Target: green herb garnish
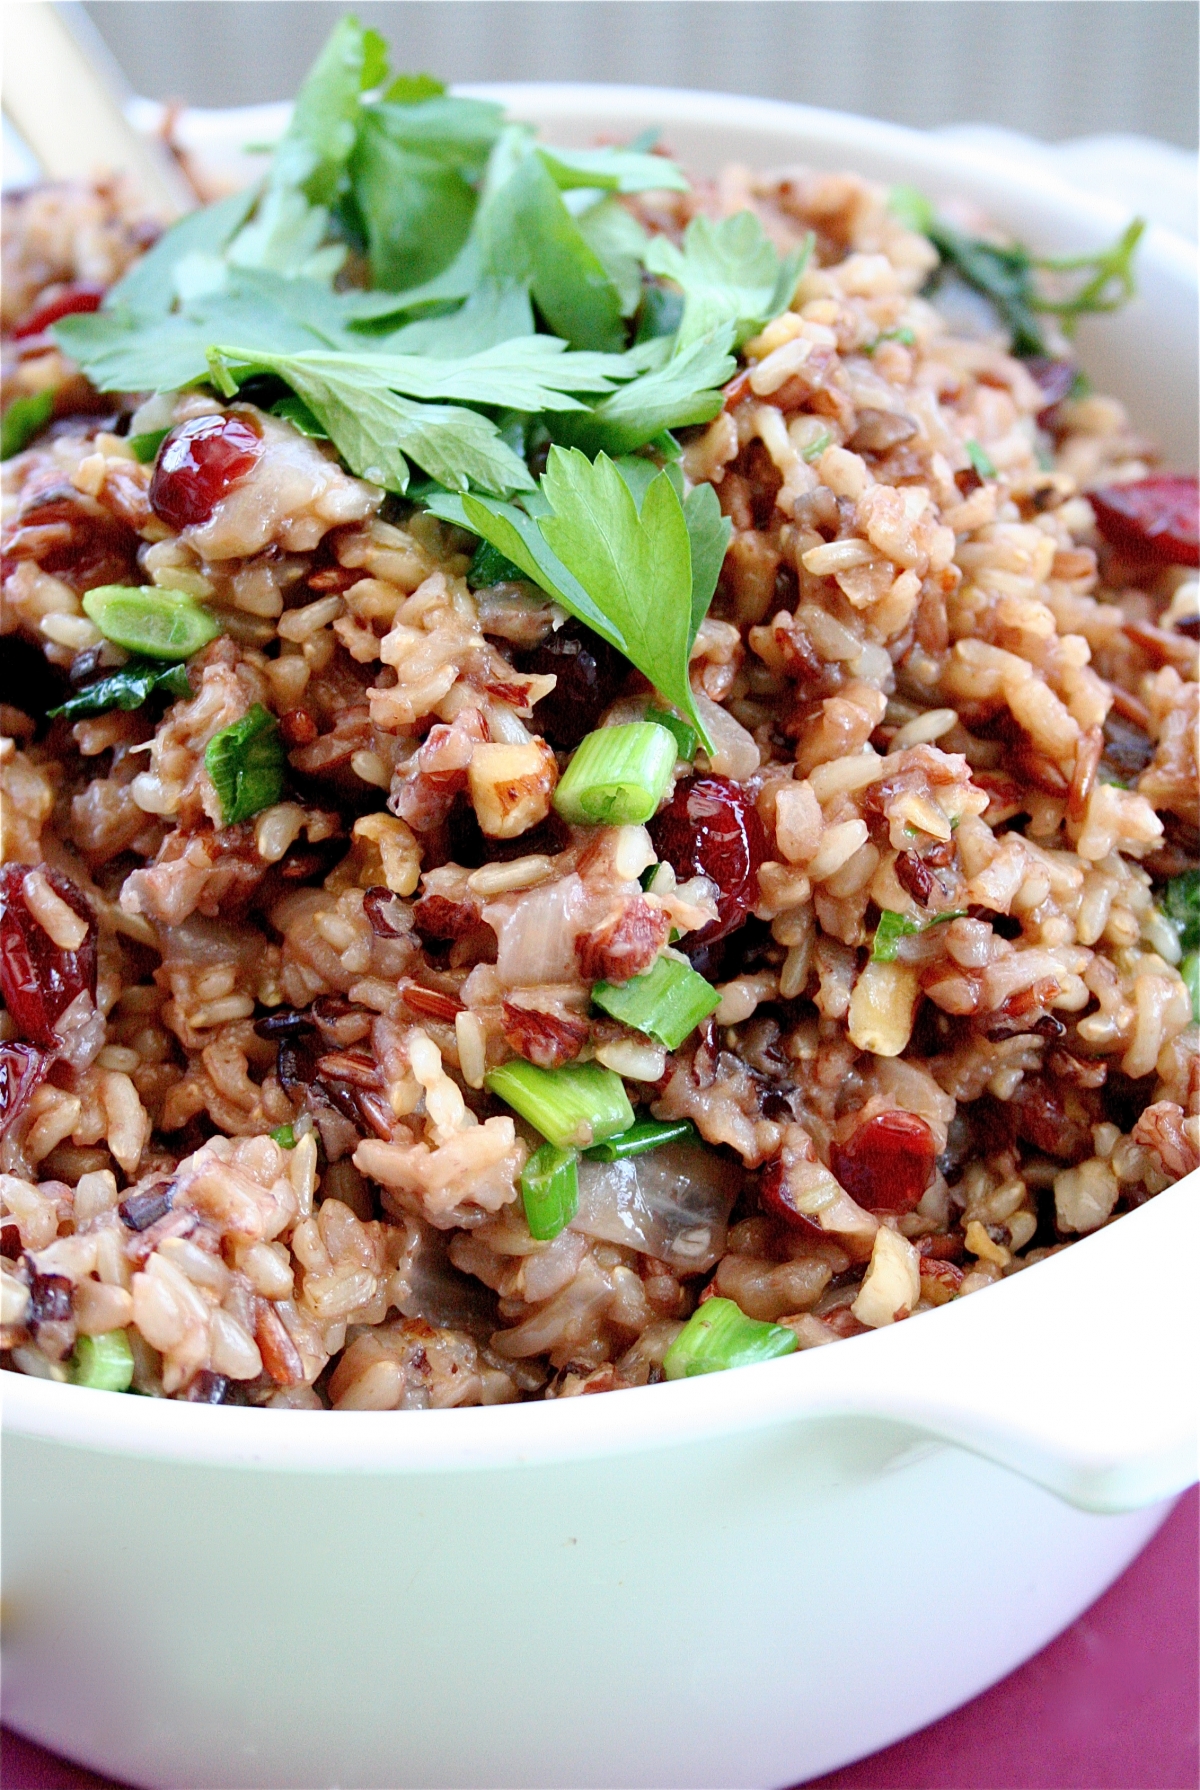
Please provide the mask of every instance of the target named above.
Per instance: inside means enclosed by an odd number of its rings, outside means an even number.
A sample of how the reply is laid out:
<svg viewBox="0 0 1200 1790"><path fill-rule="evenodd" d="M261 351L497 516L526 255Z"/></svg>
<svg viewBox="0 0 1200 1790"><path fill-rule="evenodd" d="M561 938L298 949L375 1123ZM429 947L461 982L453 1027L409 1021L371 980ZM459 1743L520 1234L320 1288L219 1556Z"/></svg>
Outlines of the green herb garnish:
<svg viewBox="0 0 1200 1790"><path fill-rule="evenodd" d="M0 421L0 459L6 460L23 451L29 443L50 421L54 412L55 396L53 390L47 389L36 393L15 398L6 408Z"/></svg>
<svg viewBox="0 0 1200 1790"><path fill-rule="evenodd" d="M122 1392L130 1390L134 1372L134 1359L125 1329L120 1329L96 1335L82 1335L77 1338L70 1362L70 1377L74 1384L100 1390Z"/></svg>
<svg viewBox="0 0 1200 1790"><path fill-rule="evenodd" d="M523 1204L531 1236L542 1241L552 1240L570 1223L578 1208L578 1160L576 1150L559 1148L547 1141L530 1157L522 1173L520 1182Z"/></svg>
<svg viewBox="0 0 1200 1790"><path fill-rule="evenodd" d="M963 233L940 218L927 198L913 187L896 187L891 194L891 211L909 228L927 236L937 250L942 264L931 282L932 286L948 270L989 299L1012 336L1013 353L1024 357L1050 354L1038 313L1058 315L1068 335L1082 315L1115 311L1134 295L1133 256L1145 228L1145 219L1135 219L1111 247L1086 256L1038 258L1021 244L1001 245ZM1073 289L1062 293L1046 290L1034 277L1039 270L1055 276L1081 275Z"/></svg>
<svg viewBox="0 0 1200 1790"><path fill-rule="evenodd" d="M582 1152L587 1159L611 1162L643 1154L674 1142L700 1145L699 1135L689 1120L666 1121L640 1120L627 1130Z"/></svg>
<svg viewBox="0 0 1200 1790"><path fill-rule="evenodd" d="M891 910L881 910L880 919L873 938L871 960L877 962L891 962L896 959L899 942L904 937L918 935L937 925L947 923L959 917L965 917L967 910L945 910L925 921L915 920L902 913Z"/></svg>
<svg viewBox="0 0 1200 1790"><path fill-rule="evenodd" d="M739 347L788 307L813 249L811 232L803 244L781 259L755 214L745 211L717 221L699 215L689 223L680 249L666 236L656 236L645 250L644 263L649 272L672 280L682 291L684 301L676 352L726 326L732 326L734 347Z"/></svg>
<svg viewBox="0 0 1200 1790"><path fill-rule="evenodd" d="M485 1085L489 1092L500 1098L560 1150L583 1149L629 1129L635 1116L619 1075L595 1062L573 1063L554 1070L540 1068L522 1059L513 1059L487 1074Z"/></svg>
<svg viewBox="0 0 1200 1790"><path fill-rule="evenodd" d="M645 720L667 729L675 739L678 758L690 763L694 759L699 743L698 735L695 729L672 712L651 706L646 711Z"/></svg>
<svg viewBox="0 0 1200 1790"><path fill-rule="evenodd" d="M1172 879L1167 883L1162 900L1163 911L1176 928L1184 952L1195 951L1200 945L1200 871L1190 870Z"/></svg>
<svg viewBox="0 0 1200 1790"><path fill-rule="evenodd" d="M1180 963L1180 973L1190 998L1193 1021L1200 1022L1200 954L1192 950Z"/></svg>
<svg viewBox="0 0 1200 1790"><path fill-rule="evenodd" d="M146 660L131 660L128 664L84 688L60 705L47 711L50 718L65 718L73 721L117 710L130 711L140 708L152 694L163 693L175 699L188 699L192 693L185 666L181 663L166 666Z"/></svg>
<svg viewBox="0 0 1200 1790"><path fill-rule="evenodd" d="M685 1325L665 1355L663 1365L666 1378L672 1380L749 1365L787 1355L798 1350L798 1339L790 1328L747 1318L733 1301L717 1296L703 1302Z"/></svg>
<svg viewBox="0 0 1200 1790"><path fill-rule="evenodd" d="M618 985L602 981L593 985L591 998L596 1005L622 1023L655 1039L670 1050L675 1050L703 1019L716 1010L722 1000L717 990L687 964L674 957L660 956L649 971Z"/></svg>
<svg viewBox="0 0 1200 1790"><path fill-rule="evenodd" d="M998 476L997 469L983 447L975 439L969 439L964 442L964 447L973 468L981 479L994 481Z"/></svg>
<svg viewBox="0 0 1200 1790"><path fill-rule="evenodd" d="M247 819L279 801L283 791L286 759L276 720L261 704L255 704L241 720L221 730L209 742L205 750L205 767L220 800L223 825L229 826Z"/></svg>
<svg viewBox="0 0 1200 1790"><path fill-rule="evenodd" d="M293 1149L297 1143L292 1122L286 1122L268 1132L271 1139L284 1149Z"/></svg>
<svg viewBox="0 0 1200 1790"><path fill-rule="evenodd" d="M128 651L154 659L183 661L221 634L221 624L201 605L182 592L150 586L140 587L109 585L96 587L82 595L83 611L105 637Z"/></svg>
<svg viewBox="0 0 1200 1790"><path fill-rule="evenodd" d="M158 430L145 432L128 438L128 444L138 462L142 464L151 464L156 460L159 449L170 431L169 427Z"/></svg>

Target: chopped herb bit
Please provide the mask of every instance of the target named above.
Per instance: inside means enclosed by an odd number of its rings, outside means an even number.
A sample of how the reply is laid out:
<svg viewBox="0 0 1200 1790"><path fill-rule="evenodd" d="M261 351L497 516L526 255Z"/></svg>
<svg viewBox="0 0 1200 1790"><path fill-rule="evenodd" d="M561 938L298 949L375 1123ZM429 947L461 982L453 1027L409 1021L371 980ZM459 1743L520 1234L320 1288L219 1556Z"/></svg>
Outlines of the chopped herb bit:
<svg viewBox="0 0 1200 1790"><path fill-rule="evenodd" d="M131 660L128 664L79 691L60 705L48 711L49 717L76 720L95 716L115 710L130 711L140 708L152 694L166 694L175 699L186 699L193 695L186 669L182 662L168 666L145 660Z"/></svg>
<svg viewBox="0 0 1200 1790"><path fill-rule="evenodd" d="M1200 871L1190 870L1172 879L1167 883L1162 902L1163 911L1176 927L1182 949L1186 952L1196 951L1200 944Z"/></svg>
<svg viewBox="0 0 1200 1790"><path fill-rule="evenodd" d="M572 1149L562 1150L547 1141L530 1157L522 1173L520 1182L523 1204L531 1236L540 1241L553 1240L570 1223L578 1208L578 1154Z"/></svg>
<svg viewBox="0 0 1200 1790"><path fill-rule="evenodd" d="M573 1063L554 1070L543 1069L521 1059L513 1059L488 1074L484 1085L561 1150L587 1148L627 1129L633 1124L634 1114L620 1077L596 1062Z"/></svg>
<svg viewBox="0 0 1200 1790"><path fill-rule="evenodd" d="M906 227L927 236L939 253L942 265L931 282L933 289L948 270L989 299L998 315L1011 332L1013 352L1025 358L1050 353L1037 313L1059 315L1068 334L1081 315L1116 310L1135 294L1132 260L1146 222L1136 218L1111 247L1086 256L1038 258L1020 243L1004 246L965 234L938 217L928 198L912 187L896 187L890 197L891 210ZM1037 269L1058 277L1053 290L1044 290L1034 278ZM1062 290L1062 276L1085 275L1072 289Z"/></svg>
<svg viewBox="0 0 1200 1790"><path fill-rule="evenodd" d="M654 723L633 723L600 729L584 737L554 793L554 807L562 818L575 825L609 825L640 824L652 818L669 786L677 758L678 747L674 732Z"/></svg>
<svg viewBox="0 0 1200 1790"><path fill-rule="evenodd" d="M967 909L955 909L942 912L925 921L915 920L904 914L891 910L881 910L880 920L873 938L871 960L877 962L891 962L896 959L899 942L904 937L917 935L933 927L966 915Z"/></svg>
<svg viewBox="0 0 1200 1790"><path fill-rule="evenodd" d="M646 1153L669 1143L684 1142L700 1145L699 1135L689 1120L667 1121L641 1120L637 1122L626 1131L584 1151L586 1159L611 1162Z"/></svg>
<svg viewBox="0 0 1200 1790"><path fill-rule="evenodd" d="M832 432L823 429L802 451L802 457L806 462L811 464L821 457L826 450L833 442Z"/></svg>
<svg viewBox="0 0 1200 1790"><path fill-rule="evenodd" d="M277 802L283 793L286 758L276 719L260 704L255 704L241 720L223 729L210 740L205 751L205 767L220 800L223 825L228 826L245 820Z"/></svg>
<svg viewBox="0 0 1200 1790"><path fill-rule="evenodd" d="M965 450L974 469L981 479L994 481L998 476L997 470L987 453L975 439L967 439L964 444Z"/></svg>
<svg viewBox="0 0 1200 1790"><path fill-rule="evenodd" d="M871 356L879 347L885 343L893 341L905 346L914 346L916 339L915 332L908 326L901 326L894 329L883 331L862 351Z"/></svg>
<svg viewBox="0 0 1200 1790"><path fill-rule="evenodd" d="M474 554L467 572L468 582L472 589L486 588L501 583L527 580L527 573L486 540L481 540Z"/></svg>
<svg viewBox="0 0 1200 1790"><path fill-rule="evenodd" d="M137 461L142 464L152 464L155 460L162 443L170 432L169 427L139 434L128 438L129 445Z"/></svg>
<svg viewBox="0 0 1200 1790"><path fill-rule="evenodd" d="M82 595L82 606L85 613L105 637L128 651L154 659L182 661L190 657L222 632L220 623L201 605L183 592L151 586L139 587L109 585L96 587Z"/></svg>
<svg viewBox="0 0 1200 1790"><path fill-rule="evenodd" d="M1180 973L1189 994L1194 1021L1200 1022L1200 954L1192 950L1183 960L1180 966Z"/></svg>
<svg viewBox="0 0 1200 1790"><path fill-rule="evenodd" d="M672 1380L749 1365L790 1354L798 1349L798 1339L790 1328L747 1318L732 1300L715 1297L704 1301L688 1321L667 1352L663 1364L666 1379Z"/></svg>
<svg viewBox="0 0 1200 1790"><path fill-rule="evenodd" d="M698 1024L720 1005L721 996L711 984L677 957L660 956L649 971L620 984L597 982L592 989L592 1001L616 1020L649 1036L674 1051Z"/></svg>
<svg viewBox="0 0 1200 1790"><path fill-rule="evenodd" d="M29 443L50 421L54 412L55 396L53 390L47 389L36 393L15 398L4 411L0 427L0 459L6 460L23 451Z"/></svg>
<svg viewBox="0 0 1200 1790"><path fill-rule="evenodd" d="M71 1380L74 1384L100 1390L119 1392L128 1391L133 1381L134 1359L126 1332L119 1329L97 1335L82 1335L77 1338L70 1362Z"/></svg>
<svg viewBox="0 0 1200 1790"><path fill-rule="evenodd" d="M297 1142L292 1122L286 1122L270 1131L269 1135L281 1148L290 1149L294 1148Z"/></svg>
<svg viewBox="0 0 1200 1790"><path fill-rule="evenodd" d="M678 757L690 763L694 759L699 743L699 737L695 729L681 718L672 712L650 706L646 711L645 720L666 729L675 737Z"/></svg>

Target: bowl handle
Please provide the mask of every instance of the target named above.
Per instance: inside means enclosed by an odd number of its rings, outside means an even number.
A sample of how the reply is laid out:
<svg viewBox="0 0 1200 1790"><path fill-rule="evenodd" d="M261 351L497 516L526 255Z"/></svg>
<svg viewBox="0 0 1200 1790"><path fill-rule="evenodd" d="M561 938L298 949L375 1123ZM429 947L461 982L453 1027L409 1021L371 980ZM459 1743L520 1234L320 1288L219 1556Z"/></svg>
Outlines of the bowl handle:
<svg viewBox="0 0 1200 1790"><path fill-rule="evenodd" d="M887 1369L869 1388L862 1374L854 1408L910 1423L924 1432L980 1453L1088 1511L1117 1512L1149 1506L1179 1493L1198 1478L1196 1364L1200 1359L1200 1221L1199 1170L1143 1206L1055 1256L991 1289L888 1332Z"/></svg>

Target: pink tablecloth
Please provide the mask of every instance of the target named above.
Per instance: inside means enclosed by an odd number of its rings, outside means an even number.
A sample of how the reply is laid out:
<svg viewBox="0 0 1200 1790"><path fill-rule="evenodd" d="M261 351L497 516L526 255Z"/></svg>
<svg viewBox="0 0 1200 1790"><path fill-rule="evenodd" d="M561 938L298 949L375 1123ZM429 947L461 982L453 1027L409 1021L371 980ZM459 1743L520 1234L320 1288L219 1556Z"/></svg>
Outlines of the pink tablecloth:
<svg viewBox="0 0 1200 1790"><path fill-rule="evenodd" d="M967 1706L886 1751L815 1781L806 1790L1037 1790L1194 1790L1200 1780L1200 1616L1197 1492L1193 1488L1139 1560L1073 1627L1022 1668ZM0 1766L4 1790L118 1790L109 1781L79 1769L6 1732Z"/></svg>

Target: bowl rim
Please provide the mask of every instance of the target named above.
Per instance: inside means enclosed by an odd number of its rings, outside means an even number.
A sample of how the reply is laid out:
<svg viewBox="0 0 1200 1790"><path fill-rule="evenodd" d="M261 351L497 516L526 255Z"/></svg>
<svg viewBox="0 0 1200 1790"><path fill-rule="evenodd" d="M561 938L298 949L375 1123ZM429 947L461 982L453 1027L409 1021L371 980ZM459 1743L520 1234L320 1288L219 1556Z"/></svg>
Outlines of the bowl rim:
<svg viewBox="0 0 1200 1790"><path fill-rule="evenodd" d="M785 1423L861 1418L906 1426L914 1437L956 1443L999 1461L1088 1509L1125 1509L1172 1495L1195 1478L1194 1415L1161 1363L1200 1341L1184 1275L1183 1231L1199 1243L1200 1170L1052 1258L989 1288L986 1300L956 1301L904 1324L730 1373L591 1397L443 1411L338 1413L217 1407L113 1395L8 1372L0 1374L4 1429L10 1434L111 1455L279 1471L429 1473L524 1467L674 1446ZM624 121L652 114L663 122L801 138L854 160L868 153L922 168L934 193L987 189L1025 199L1090 234L1109 235L1127 218L1128 208L1082 192L1056 173L1011 166L996 151L857 115L785 102L695 90L580 83L471 83L453 91L498 101L541 122L598 113ZM247 117L287 116L280 105L187 111L182 118L190 148L231 142ZM1144 253L1172 281L1194 288L1198 262L1194 246L1157 224L1147 230ZM1130 1324L1119 1301L1131 1271L1175 1282L1176 1290ZM1065 1387L1044 1373L1045 1350L1078 1354L1085 1341L1084 1379ZM998 1350L1025 1364L1035 1396L1022 1397L1018 1370L998 1389L989 1371Z"/></svg>

